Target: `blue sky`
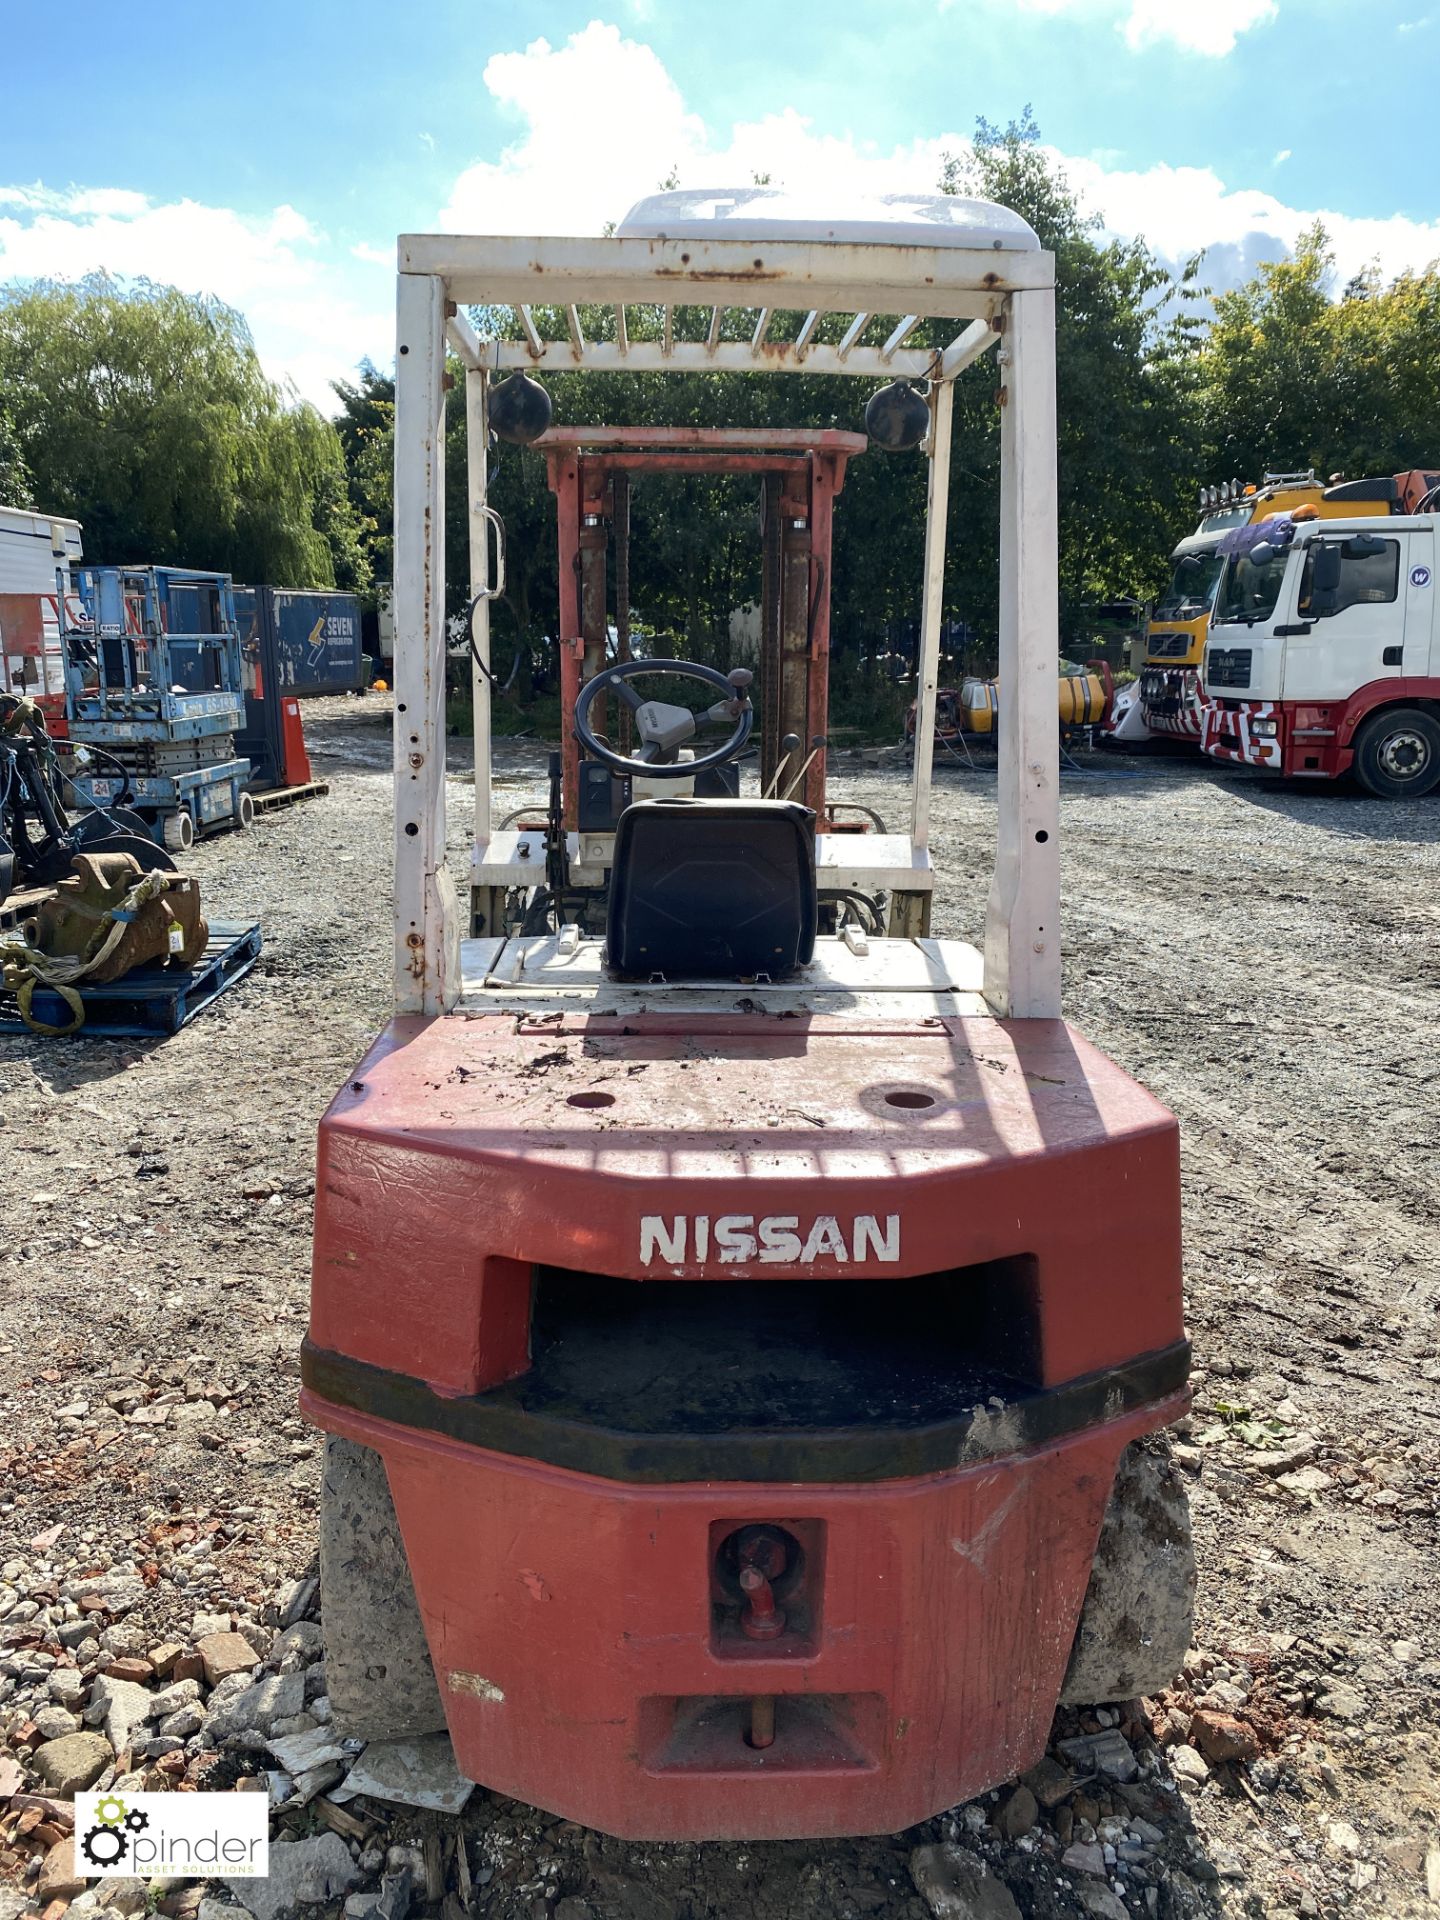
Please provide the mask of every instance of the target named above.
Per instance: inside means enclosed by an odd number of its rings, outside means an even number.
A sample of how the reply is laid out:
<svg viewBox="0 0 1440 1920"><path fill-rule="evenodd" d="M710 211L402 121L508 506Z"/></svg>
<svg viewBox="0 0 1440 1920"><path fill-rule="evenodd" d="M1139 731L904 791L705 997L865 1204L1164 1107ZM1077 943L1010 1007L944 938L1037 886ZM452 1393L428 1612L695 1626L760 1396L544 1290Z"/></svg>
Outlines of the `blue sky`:
<svg viewBox="0 0 1440 1920"><path fill-rule="evenodd" d="M323 403L329 377L391 354L394 235L405 229L595 232L675 166L684 186L730 185L765 167L788 187L834 195L933 187L940 153L964 143L979 113L1002 123L1031 101L1045 140L1113 231L1144 234L1168 258L1209 246L1208 278L1224 285L1320 213L1334 235L1342 275L1374 257L1390 273L1440 257L1440 177L1425 161L1440 76L1440 0L1399 0L1370 11L1332 0L892 0L882 5L626 0L591 6L254 0L234 10L168 0L68 0L61 35L42 7L0 0L0 280L110 268L221 295L246 311L268 369Z"/></svg>

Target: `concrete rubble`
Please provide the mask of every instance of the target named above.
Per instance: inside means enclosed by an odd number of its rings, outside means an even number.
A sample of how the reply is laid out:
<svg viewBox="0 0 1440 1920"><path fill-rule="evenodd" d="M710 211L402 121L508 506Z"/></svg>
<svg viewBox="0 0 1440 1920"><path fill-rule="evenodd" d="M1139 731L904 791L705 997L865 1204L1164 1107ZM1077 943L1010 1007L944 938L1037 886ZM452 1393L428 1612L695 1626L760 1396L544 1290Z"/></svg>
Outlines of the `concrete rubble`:
<svg viewBox="0 0 1440 1920"><path fill-rule="evenodd" d="M268 1874L265 1878L232 1879L226 1883L239 1900L243 1901L255 1920L284 1920L298 1906L324 1906L351 1891L361 1876L343 1837L332 1832L271 1847Z"/></svg>
<svg viewBox="0 0 1440 1920"><path fill-rule="evenodd" d="M379 1799L445 1813L459 1813L473 1791L473 1784L458 1773L449 1738L441 1734L404 1740L371 1742L352 1768L346 1784L348 1794L366 1794Z"/></svg>
<svg viewBox="0 0 1440 1920"><path fill-rule="evenodd" d="M1004 1882L996 1878L982 1858L952 1843L918 1847L910 1857L910 1872L916 1888L936 1920L1022 1920L1021 1910Z"/></svg>

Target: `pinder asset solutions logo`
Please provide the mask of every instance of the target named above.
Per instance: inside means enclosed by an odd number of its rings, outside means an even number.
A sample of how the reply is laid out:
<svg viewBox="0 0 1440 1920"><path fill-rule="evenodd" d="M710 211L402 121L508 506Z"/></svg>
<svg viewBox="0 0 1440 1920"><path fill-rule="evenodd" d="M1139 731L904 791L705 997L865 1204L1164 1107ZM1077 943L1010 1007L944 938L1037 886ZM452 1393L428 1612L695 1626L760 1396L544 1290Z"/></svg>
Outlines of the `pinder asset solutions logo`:
<svg viewBox="0 0 1440 1920"><path fill-rule="evenodd" d="M207 1876L219 1873L236 1879L268 1876L268 1795L255 1793L198 1793L76 1794L76 1867L81 1877L130 1876Z"/></svg>

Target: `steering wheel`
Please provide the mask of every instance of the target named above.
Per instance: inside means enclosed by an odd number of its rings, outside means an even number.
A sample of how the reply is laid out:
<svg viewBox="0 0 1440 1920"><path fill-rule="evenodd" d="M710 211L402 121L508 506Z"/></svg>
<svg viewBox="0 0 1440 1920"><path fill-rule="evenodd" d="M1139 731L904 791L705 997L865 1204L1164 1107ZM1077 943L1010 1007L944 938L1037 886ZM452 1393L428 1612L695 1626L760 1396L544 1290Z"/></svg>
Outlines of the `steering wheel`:
<svg viewBox="0 0 1440 1920"><path fill-rule="evenodd" d="M663 779L679 779L737 758L749 741L755 716L747 691L754 677L748 668L735 668L728 676L707 665L670 659L647 659L616 663L588 680L575 703L574 728L577 739L590 757L619 772ZM726 695L698 714L688 708L659 701L642 701L629 681L646 674L664 674L697 681ZM587 718L596 699L612 692L631 710L642 747L635 756L621 755L598 738ZM680 763L677 753L705 724L733 722L730 736L712 751Z"/></svg>

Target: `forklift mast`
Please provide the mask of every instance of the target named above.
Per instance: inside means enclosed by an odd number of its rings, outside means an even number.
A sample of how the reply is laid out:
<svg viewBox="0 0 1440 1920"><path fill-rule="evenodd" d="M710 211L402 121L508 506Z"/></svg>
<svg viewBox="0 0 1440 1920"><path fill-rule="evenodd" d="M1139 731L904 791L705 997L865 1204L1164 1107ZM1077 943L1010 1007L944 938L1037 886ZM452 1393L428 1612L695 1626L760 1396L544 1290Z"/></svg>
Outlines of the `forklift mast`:
<svg viewBox="0 0 1440 1920"><path fill-rule="evenodd" d="M1060 1002L1058 788L1054 679L1058 646L1053 261L1020 218L998 207L947 196L918 196L870 209L854 224L793 216L787 197L759 188L729 200L681 193L641 202L614 238L496 239L435 235L402 236L397 308L395 649L397 799L395 929L396 1011L442 1013L459 999L462 914L445 863L443 401L447 344L465 364L471 580L474 608L475 885L497 890L533 876L534 849L492 823L488 618L494 571L487 493L487 406L492 380L517 370L750 371L928 383L927 480L915 753L908 827L872 849L869 871L858 875L845 848L846 875L903 893L931 893L930 811L954 381L983 354L997 353L1001 399L999 678L1009 689L998 728L999 837L986 921L983 994L1001 1016L1056 1017ZM762 740L797 731L809 754L823 700L828 581L815 581L812 545L835 488L817 472L810 485L810 555L799 550L799 528L782 529L775 568L807 571L819 602L803 727L762 709ZM578 467L582 451L621 453L586 429L554 441L562 543L586 553ZM662 308L661 339L632 339L622 319L606 341L586 338L578 309L584 303ZM583 589L562 556L562 658L584 662ZM512 308L521 321L518 340L481 340L465 315L466 307ZM677 338L673 315L680 306L708 308L712 321L700 340ZM723 341L723 315L737 307L759 315L747 341ZM943 346L909 344L923 321L965 322ZM788 309L804 316L792 343L768 340L771 317ZM538 330L545 313L558 314L564 333L547 341ZM813 799L823 778L823 747L811 769ZM817 864L841 859L819 839Z"/></svg>
<svg viewBox="0 0 1440 1920"><path fill-rule="evenodd" d="M536 443L546 453L548 478L558 509L562 711L571 712L582 685L606 664L607 578L611 527L616 541L617 626L627 633L618 658L628 658L629 490L636 474L756 475L761 481L762 566L760 660L760 786L768 792L782 771L782 739L791 732L806 745L784 781L817 814L824 810L824 740L828 695L832 505L842 488L847 461L867 449L864 435L827 430L580 427L551 427ZM563 749L567 828L575 830L581 754L573 733L567 733Z"/></svg>

